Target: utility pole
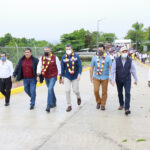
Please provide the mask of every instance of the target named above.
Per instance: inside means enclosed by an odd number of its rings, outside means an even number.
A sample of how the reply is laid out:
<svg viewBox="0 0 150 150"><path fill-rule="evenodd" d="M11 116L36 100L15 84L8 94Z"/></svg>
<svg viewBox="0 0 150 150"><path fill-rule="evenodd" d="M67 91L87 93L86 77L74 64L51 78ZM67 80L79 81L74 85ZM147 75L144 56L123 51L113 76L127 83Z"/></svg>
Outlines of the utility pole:
<svg viewBox="0 0 150 150"><path fill-rule="evenodd" d="M136 50L138 50L138 46L137 39L137 30L136 32Z"/></svg>

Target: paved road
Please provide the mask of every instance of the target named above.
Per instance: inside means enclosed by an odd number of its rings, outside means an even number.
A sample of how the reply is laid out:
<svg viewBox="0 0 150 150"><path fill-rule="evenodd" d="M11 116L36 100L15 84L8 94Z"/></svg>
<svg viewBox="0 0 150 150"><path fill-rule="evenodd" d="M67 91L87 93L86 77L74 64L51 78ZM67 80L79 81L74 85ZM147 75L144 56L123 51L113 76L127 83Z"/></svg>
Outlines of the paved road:
<svg viewBox="0 0 150 150"><path fill-rule="evenodd" d="M149 150L150 148L150 90L147 86L147 69L142 67L139 63L135 63L136 65L139 81L138 86L132 85L132 99L131 108L132 114L128 117L124 115L124 111L117 110L118 106L118 101L116 87L109 86L107 106L104 112L95 109L96 104L93 92L93 87L89 80L89 71L83 73L80 84L82 100L82 104L79 108L76 103L76 97L72 93L73 111L69 113L65 112L66 104L64 86L57 83L55 89L57 96L57 108L52 109L50 115L45 112L47 92L47 88L44 86L37 88L37 101L35 110L29 110L29 97L24 92L17 95L13 95L11 98L11 105L5 109L4 100L0 100L0 150ZM146 141L140 142L136 142L137 139L146 139ZM126 139L127 139L127 142L121 142Z"/></svg>

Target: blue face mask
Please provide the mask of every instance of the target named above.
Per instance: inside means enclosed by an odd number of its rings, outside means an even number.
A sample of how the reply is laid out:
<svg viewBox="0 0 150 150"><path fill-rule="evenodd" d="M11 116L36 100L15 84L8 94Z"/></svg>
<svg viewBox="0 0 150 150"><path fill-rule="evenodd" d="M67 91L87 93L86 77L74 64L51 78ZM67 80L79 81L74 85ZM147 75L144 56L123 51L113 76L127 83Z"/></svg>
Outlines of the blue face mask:
<svg viewBox="0 0 150 150"><path fill-rule="evenodd" d="M129 53L123 53L122 56L122 58L127 58L128 54Z"/></svg>
<svg viewBox="0 0 150 150"><path fill-rule="evenodd" d="M1 57L1 60L4 61L7 59L5 57Z"/></svg>

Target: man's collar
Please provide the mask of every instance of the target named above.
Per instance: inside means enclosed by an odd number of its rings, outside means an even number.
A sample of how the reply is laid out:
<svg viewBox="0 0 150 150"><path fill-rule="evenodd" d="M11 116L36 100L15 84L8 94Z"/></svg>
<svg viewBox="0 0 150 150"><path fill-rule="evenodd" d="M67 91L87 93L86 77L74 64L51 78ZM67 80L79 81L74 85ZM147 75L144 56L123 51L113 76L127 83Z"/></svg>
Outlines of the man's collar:
<svg viewBox="0 0 150 150"><path fill-rule="evenodd" d="M27 58L24 56L25 59L28 60L32 59L32 54L30 58Z"/></svg>

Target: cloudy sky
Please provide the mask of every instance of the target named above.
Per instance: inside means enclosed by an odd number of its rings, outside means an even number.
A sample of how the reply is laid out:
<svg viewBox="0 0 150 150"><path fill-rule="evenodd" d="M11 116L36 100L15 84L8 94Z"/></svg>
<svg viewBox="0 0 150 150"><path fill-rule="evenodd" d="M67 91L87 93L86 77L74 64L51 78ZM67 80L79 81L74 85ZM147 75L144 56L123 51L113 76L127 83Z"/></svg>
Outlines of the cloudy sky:
<svg viewBox="0 0 150 150"><path fill-rule="evenodd" d="M131 25L137 21L143 23L145 28L146 27L150 26L150 0L0 0L0 36L2 36L6 33L10 32L13 36L18 37L34 38L37 40L47 40L53 43L59 42L60 36L65 33L69 33L79 29L83 28L87 30L93 31L97 30L97 19L104 19L100 22L99 27L100 31L105 32L112 32L116 34L118 38L123 38L131 27Z"/></svg>

